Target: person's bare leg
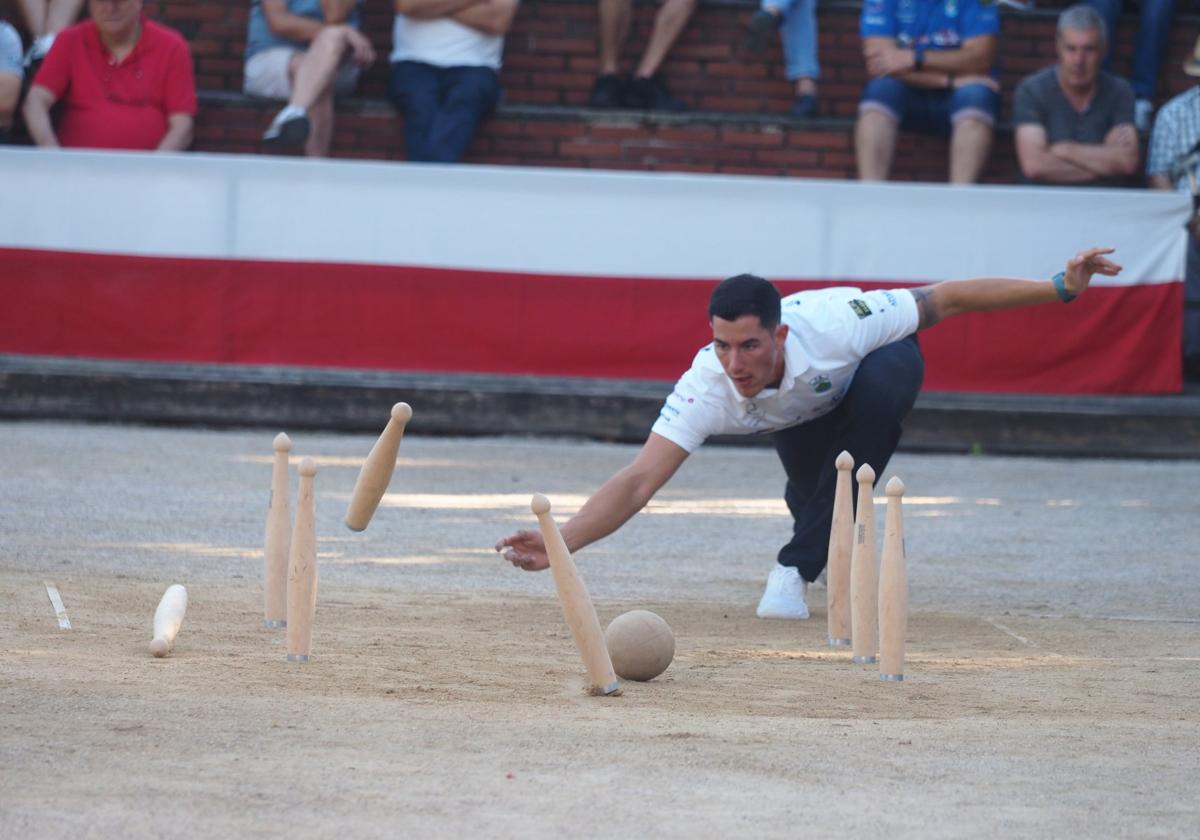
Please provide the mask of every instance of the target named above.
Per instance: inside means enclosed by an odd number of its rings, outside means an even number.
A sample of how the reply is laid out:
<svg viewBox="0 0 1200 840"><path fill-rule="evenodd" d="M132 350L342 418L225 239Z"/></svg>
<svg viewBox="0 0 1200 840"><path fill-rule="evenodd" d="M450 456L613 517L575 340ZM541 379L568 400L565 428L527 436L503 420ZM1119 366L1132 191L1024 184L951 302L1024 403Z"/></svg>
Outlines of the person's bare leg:
<svg viewBox="0 0 1200 840"><path fill-rule="evenodd" d="M978 181L986 164L992 142L993 132L991 125L981 120L967 117L959 120L953 126L950 146L949 181L955 184L972 184Z"/></svg>
<svg viewBox="0 0 1200 840"><path fill-rule="evenodd" d="M632 11L632 0L598 0L599 44L599 75L618 73L620 53L630 30Z"/></svg>
<svg viewBox="0 0 1200 840"><path fill-rule="evenodd" d="M887 179L893 159L898 131L897 122L885 113L875 110L860 111L855 130L855 142L858 179L865 181L881 181Z"/></svg>
<svg viewBox="0 0 1200 840"><path fill-rule="evenodd" d="M31 38L35 39L47 33L47 0L19 0L18 4Z"/></svg>
<svg viewBox="0 0 1200 840"><path fill-rule="evenodd" d="M812 78L803 77L795 80L795 96L811 95L815 96L817 92L816 80Z"/></svg>
<svg viewBox="0 0 1200 840"><path fill-rule="evenodd" d="M49 0L45 13L45 30L47 34L59 32L73 24L78 20L84 4L84 0Z"/></svg>
<svg viewBox="0 0 1200 840"><path fill-rule="evenodd" d="M656 16L650 38L635 74L640 77L650 77L656 73L679 36L688 22L696 7L696 0L664 0Z"/></svg>
<svg viewBox="0 0 1200 840"><path fill-rule="evenodd" d="M324 95L306 108L311 128L309 137L305 145L305 155L311 157L327 157L331 149L334 127L334 99L331 87Z"/></svg>
<svg viewBox="0 0 1200 840"><path fill-rule="evenodd" d="M331 90L336 73L348 47L344 27L326 27L314 38L295 70L292 93L289 104L310 109Z"/></svg>

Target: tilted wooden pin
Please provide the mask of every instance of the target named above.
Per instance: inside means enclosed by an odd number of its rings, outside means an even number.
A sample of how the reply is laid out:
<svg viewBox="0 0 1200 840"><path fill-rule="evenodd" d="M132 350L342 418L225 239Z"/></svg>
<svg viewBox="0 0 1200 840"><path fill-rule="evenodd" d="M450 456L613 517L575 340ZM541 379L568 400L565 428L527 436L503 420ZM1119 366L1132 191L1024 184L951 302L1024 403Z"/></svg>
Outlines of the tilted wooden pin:
<svg viewBox="0 0 1200 840"><path fill-rule="evenodd" d="M611 695L620 693L620 688L593 603L562 536L550 513L551 504L543 494L535 494L531 500L531 509L537 517L565 619L583 660L589 678L589 693L596 695Z"/></svg>

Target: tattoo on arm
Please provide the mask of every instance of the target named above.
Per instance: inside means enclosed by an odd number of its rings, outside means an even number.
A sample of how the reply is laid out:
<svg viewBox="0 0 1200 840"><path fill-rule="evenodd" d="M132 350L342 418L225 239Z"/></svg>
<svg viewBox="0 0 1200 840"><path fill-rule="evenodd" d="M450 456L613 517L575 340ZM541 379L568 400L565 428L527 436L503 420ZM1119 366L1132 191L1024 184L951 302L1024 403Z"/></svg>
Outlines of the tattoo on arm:
<svg viewBox="0 0 1200 840"><path fill-rule="evenodd" d="M930 327L939 322L940 316L931 295L932 287L926 287L910 289L917 305L919 318L918 323L918 330Z"/></svg>

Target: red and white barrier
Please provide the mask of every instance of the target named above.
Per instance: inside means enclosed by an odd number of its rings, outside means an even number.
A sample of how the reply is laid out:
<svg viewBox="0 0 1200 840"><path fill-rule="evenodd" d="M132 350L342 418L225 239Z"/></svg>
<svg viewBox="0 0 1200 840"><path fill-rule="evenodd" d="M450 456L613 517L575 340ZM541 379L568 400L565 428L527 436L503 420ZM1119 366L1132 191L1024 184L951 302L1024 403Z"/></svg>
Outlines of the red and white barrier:
<svg viewBox="0 0 1200 840"><path fill-rule="evenodd" d="M928 389L1054 393L1142 393L1179 391L1185 197L1166 192L859 183L749 177L350 162L205 155L163 155L2 149L0 155L0 352L146 360L674 379L710 337L704 309L714 282L745 270L773 279L784 293L828 284L891 287L984 275L1049 277L1077 250L1096 244L1113 245L1125 269L1075 302L957 318L922 334Z"/></svg>

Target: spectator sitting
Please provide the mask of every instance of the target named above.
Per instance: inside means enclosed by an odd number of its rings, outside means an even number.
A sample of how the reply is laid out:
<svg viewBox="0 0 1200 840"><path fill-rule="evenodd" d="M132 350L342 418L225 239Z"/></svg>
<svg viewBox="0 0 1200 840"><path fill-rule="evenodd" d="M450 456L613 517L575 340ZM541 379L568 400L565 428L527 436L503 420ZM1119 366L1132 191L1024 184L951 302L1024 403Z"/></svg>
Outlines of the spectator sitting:
<svg viewBox="0 0 1200 840"><path fill-rule="evenodd" d="M23 78L22 54L20 37L14 28L4 20L0 20L0 144L7 143L17 105L20 95Z"/></svg>
<svg viewBox="0 0 1200 840"><path fill-rule="evenodd" d="M364 0L253 0L248 25L243 89L248 95L287 100L287 104L274 118L262 136L263 146L274 151L304 146L304 154L314 157L328 156L332 143L334 123L334 97L348 95L355 89L362 67L374 62L375 54L370 42L359 30Z"/></svg>
<svg viewBox="0 0 1200 840"><path fill-rule="evenodd" d="M1185 373L1188 377L1200 379L1200 83L1169 101L1161 108L1155 122L1149 146L1146 170L1150 187L1156 189L1176 189L1192 194L1194 211L1190 223L1185 279L1184 342L1183 346ZM1184 72L1194 77L1200 77L1200 39L1198 37L1192 57L1184 65Z"/></svg>
<svg viewBox="0 0 1200 840"><path fill-rule="evenodd" d="M19 3L26 26L33 42L25 58L26 65L31 67L45 58L58 32L75 23L78 19L85 0L20 0Z"/></svg>
<svg viewBox="0 0 1200 840"><path fill-rule="evenodd" d="M865 0L860 27L869 80L860 103L855 140L859 179L871 181L885 180L889 175L899 128L950 135L949 180L953 183L974 183L981 174L991 147L993 127L999 108L999 87L992 72L1000 21L992 0Z"/></svg>
<svg viewBox="0 0 1200 840"><path fill-rule="evenodd" d="M781 33L787 78L794 83L795 98L789 115L800 118L810 118L817 115L818 109L816 82L818 78L816 0L762 0L760 8L752 16L748 25L747 47L754 52L761 52L770 33L778 29Z"/></svg>
<svg viewBox="0 0 1200 840"><path fill-rule="evenodd" d="M462 159L482 119L493 111L500 98L499 70L505 35L515 15L519 0L395 0L395 12L389 98L403 114L407 160L427 162L457 162Z"/></svg>
<svg viewBox="0 0 1200 840"><path fill-rule="evenodd" d="M697 4L697 0L664 0L656 16L648 43L632 78L619 74L619 58L630 28L633 0L598 0L599 30L599 74L589 98L589 106L596 108L618 108L625 107L654 110L681 111L686 109L684 103L670 94L659 70L669 51L688 22Z"/></svg>
<svg viewBox="0 0 1200 840"><path fill-rule="evenodd" d="M1073 185L1113 185L1135 172L1138 165L1138 139L1134 121L1132 89L1126 81L1099 69L1106 42L1105 23L1091 6L1080 4L1068 8L1059 15L1056 38L1057 64L1024 78L1017 88L1014 103L1015 142L1021 173L1027 181Z"/></svg>
<svg viewBox="0 0 1200 840"><path fill-rule="evenodd" d="M90 18L61 31L37 73L26 98L23 114L28 131L36 145L120 149L184 150L191 142L196 101L191 54L180 33L144 17L142 0L88 0ZM55 128L49 112L61 99L63 108Z"/></svg>
<svg viewBox="0 0 1200 840"><path fill-rule="evenodd" d="M1154 99L1157 87L1159 71L1167 50L1171 21L1175 6L1175 0L1138 0L1139 12L1139 24L1136 36L1132 74L1130 78L1135 97L1134 110L1135 125L1140 133L1149 131ZM1115 40L1118 18L1125 0L1086 0L1103 17L1109 37L1103 69L1111 72L1112 45Z"/></svg>

